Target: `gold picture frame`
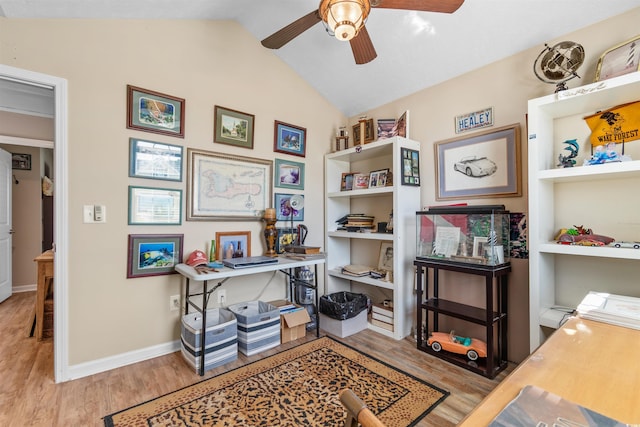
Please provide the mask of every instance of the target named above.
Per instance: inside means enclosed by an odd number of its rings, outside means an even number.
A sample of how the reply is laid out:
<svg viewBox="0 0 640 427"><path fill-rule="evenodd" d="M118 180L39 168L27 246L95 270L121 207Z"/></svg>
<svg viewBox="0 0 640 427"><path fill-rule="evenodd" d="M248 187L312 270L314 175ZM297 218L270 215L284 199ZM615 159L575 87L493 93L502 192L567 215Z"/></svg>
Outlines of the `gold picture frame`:
<svg viewBox="0 0 640 427"><path fill-rule="evenodd" d="M605 51L598 60L595 81L600 81L637 71L640 71L640 35L615 46Z"/></svg>

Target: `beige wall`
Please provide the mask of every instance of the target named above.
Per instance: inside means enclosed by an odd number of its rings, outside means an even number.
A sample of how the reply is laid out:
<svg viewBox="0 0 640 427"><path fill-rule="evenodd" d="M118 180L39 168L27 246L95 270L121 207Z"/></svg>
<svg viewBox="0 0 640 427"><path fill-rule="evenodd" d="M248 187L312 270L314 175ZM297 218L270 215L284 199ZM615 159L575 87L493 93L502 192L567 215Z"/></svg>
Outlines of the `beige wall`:
<svg viewBox="0 0 640 427"><path fill-rule="evenodd" d="M533 72L533 63L544 46L536 46L518 54L385 105L363 113L374 119L398 117L408 109L410 120L410 137L422 143L421 169L422 173L422 203L424 207L465 201L471 204L504 204L511 212L527 212L527 142L526 123L527 103L529 99L553 93L556 86L540 82ZM455 116L487 108L494 107L494 127L498 127L518 123L521 129L521 159L522 197L446 201L435 201L435 185L434 142L456 137L454 123ZM571 40L583 45L587 59L577 72L582 78L569 81L567 85L571 88L594 82L597 60L605 50L638 35L638 21L640 17L640 7L627 13L547 42L551 45L564 40ZM520 361L529 354L528 327L528 260L512 260L512 272L509 279L509 360ZM468 303L481 305L484 297L482 283L474 286L466 282L462 285L448 284L442 298L450 293ZM358 117L352 117L348 123L356 124ZM463 135L470 135L474 132L467 132Z"/></svg>
<svg viewBox="0 0 640 427"><path fill-rule="evenodd" d="M284 158L305 162L305 223L309 225L308 244L321 244L323 240L323 155L330 150L332 136L346 118L235 22L186 21L3 20L0 32L0 63L64 78L69 82L69 264L69 362L74 365L170 342L179 338L178 312L169 312L169 296L179 294L181 281L178 275L126 279L128 234L184 233L184 253L205 248L217 231L251 230L253 253L262 253L263 247L262 222L183 222L182 226L127 226L127 187L137 185L182 189L186 199L186 181L179 183L128 178L128 139L137 137L223 153L267 159ZM126 84L134 85L185 99L185 139L126 129ZM255 115L255 144L253 150L213 143L213 105L219 105ZM228 304L259 298L267 300L284 297L283 280L278 276L267 286L271 277L267 274L252 281L233 281L226 283ZM306 159L273 153L274 119L307 128ZM107 224L83 224L81 207L85 204L104 204L107 209Z"/></svg>

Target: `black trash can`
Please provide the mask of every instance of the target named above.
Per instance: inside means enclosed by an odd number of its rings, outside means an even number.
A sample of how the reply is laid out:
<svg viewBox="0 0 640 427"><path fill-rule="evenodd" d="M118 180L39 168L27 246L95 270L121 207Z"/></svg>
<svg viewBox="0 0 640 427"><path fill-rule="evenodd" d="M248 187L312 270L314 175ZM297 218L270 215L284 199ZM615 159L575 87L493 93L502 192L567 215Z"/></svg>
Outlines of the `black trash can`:
<svg viewBox="0 0 640 427"><path fill-rule="evenodd" d="M340 320L344 320L352 318L356 316L364 310L368 309L370 302L368 295L343 291L325 295L320 297L319 308L321 313L334 319Z"/></svg>

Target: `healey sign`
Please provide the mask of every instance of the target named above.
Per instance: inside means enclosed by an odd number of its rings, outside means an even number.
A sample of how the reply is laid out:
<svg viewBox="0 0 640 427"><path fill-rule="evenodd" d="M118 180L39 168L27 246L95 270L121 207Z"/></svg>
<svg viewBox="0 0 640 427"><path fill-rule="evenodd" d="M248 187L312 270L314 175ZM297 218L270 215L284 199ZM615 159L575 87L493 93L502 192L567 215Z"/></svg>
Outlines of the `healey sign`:
<svg viewBox="0 0 640 427"><path fill-rule="evenodd" d="M493 126L493 107L489 107L489 108L455 117L455 132L459 133L470 130L492 126Z"/></svg>

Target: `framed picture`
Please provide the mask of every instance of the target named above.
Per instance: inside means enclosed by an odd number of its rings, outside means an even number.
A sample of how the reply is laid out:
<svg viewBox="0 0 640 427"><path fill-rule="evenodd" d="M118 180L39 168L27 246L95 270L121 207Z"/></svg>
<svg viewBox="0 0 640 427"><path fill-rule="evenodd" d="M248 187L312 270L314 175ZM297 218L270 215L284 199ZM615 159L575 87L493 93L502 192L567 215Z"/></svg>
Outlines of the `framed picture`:
<svg viewBox="0 0 640 427"><path fill-rule="evenodd" d="M278 152L303 157L306 155L306 129L301 127L296 126L278 121L275 121L274 128L274 152Z"/></svg>
<svg viewBox="0 0 640 427"><path fill-rule="evenodd" d="M253 149L254 143L254 115L249 114L219 106L214 106L214 142L246 148Z"/></svg>
<svg viewBox="0 0 640 427"><path fill-rule="evenodd" d="M360 173L356 173L353 177L353 190L364 189L370 188L369 187L369 176L368 174Z"/></svg>
<svg viewBox="0 0 640 427"><path fill-rule="evenodd" d="M375 140L376 134L376 129L374 128L373 119L369 119L365 121L364 132L364 139L362 139L361 134L361 126L360 122L353 126L354 145L366 144Z"/></svg>
<svg viewBox="0 0 640 427"><path fill-rule="evenodd" d="M393 242L382 242L380 248L378 264L377 268L388 271L393 271Z"/></svg>
<svg viewBox="0 0 640 427"><path fill-rule="evenodd" d="M384 187L386 186L386 180L388 169L379 170L370 172L369 181L369 188Z"/></svg>
<svg viewBox="0 0 640 427"><path fill-rule="evenodd" d="M217 253L218 259L238 258L251 256L251 231L240 231L238 232L216 232L216 246L218 249Z"/></svg>
<svg viewBox="0 0 640 427"><path fill-rule="evenodd" d="M140 235L130 234L128 237L128 259L127 278L133 278L149 276L166 275L175 273L175 266L181 262L183 250L183 234L153 235Z"/></svg>
<svg viewBox="0 0 640 427"><path fill-rule="evenodd" d="M597 65L595 82L637 71L640 71L640 35L632 39L615 46L605 51L600 57Z"/></svg>
<svg viewBox="0 0 640 427"><path fill-rule="evenodd" d="M305 167L304 163L285 160L275 158L275 174L274 187L303 190L304 188L304 179Z"/></svg>
<svg viewBox="0 0 640 427"><path fill-rule="evenodd" d="M418 151L405 148L401 148L401 163L402 177L401 184L411 186L420 186L421 181L420 180L419 153Z"/></svg>
<svg viewBox="0 0 640 427"><path fill-rule="evenodd" d="M13 153L12 156L12 169L17 170L31 170L31 166L32 158L31 154L27 154Z"/></svg>
<svg viewBox="0 0 640 427"><path fill-rule="evenodd" d="M187 149L188 165L187 194L188 198L187 209L187 220L261 220L265 209L271 205L273 166L273 161L254 158L221 154L195 149Z"/></svg>
<svg viewBox="0 0 640 427"><path fill-rule="evenodd" d="M378 139L384 139L396 136L397 129L396 128L396 119L377 119L377 127Z"/></svg>
<svg viewBox="0 0 640 427"><path fill-rule="evenodd" d="M133 86L127 84L127 128L132 129L184 138L184 128L185 100L180 98Z"/></svg>
<svg viewBox="0 0 640 427"><path fill-rule="evenodd" d="M348 172L350 173L342 173L341 186L341 191L349 191L353 189L353 185L354 177L357 173L358 172L354 173Z"/></svg>
<svg viewBox="0 0 640 427"><path fill-rule="evenodd" d="M129 173L130 177L146 178L153 179L173 181L182 181L183 147L164 143L143 140L135 138L130 138Z"/></svg>
<svg viewBox="0 0 640 427"><path fill-rule="evenodd" d="M276 241L275 249L276 253L281 254L285 252L284 248L288 245L290 245L297 241L298 237L298 231L296 227L293 228L287 227L285 228L277 228L278 233L278 237Z"/></svg>
<svg viewBox="0 0 640 427"><path fill-rule="evenodd" d="M474 236L473 243L472 257L484 257L485 251L485 245L486 245L488 241L488 237L476 236Z"/></svg>
<svg viewBox="0 0 640 427"><path fill-rule="evenodd" d="M491 197L509 197L521 195L520 156L520 128L518 123L493 130L483 132L464 137L455 138L435 143L436 173L436 200L446 200Z"/></svg>
<svg viewBox="0 0 640 427"><path fill-rule="evenodd" d="M128 225L180 225L182 222L182 190L178 189L155 188L134 186L129 186L129 202Z"/></svg>
<svg viewBox="0 0 640 427"><path fill-rule="evenodd" d="M409 138L409 111L405 111L399 118L397 121L396 126L396 135L402 137Z"/></svg>
<svg viewBox="0 0 640 427"><path fill-rule="evenodd" d="M298 209L291 209L288 203L293 194L286 194L276 193L275 196L274 205L276 209L276 219L279 221L285 220L302 221L304 220L304 208ZM290 216L293 214L293 217Z"/></svg>

